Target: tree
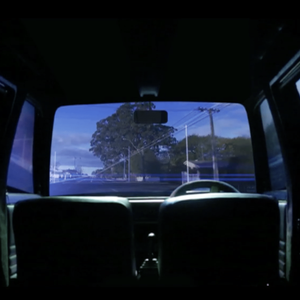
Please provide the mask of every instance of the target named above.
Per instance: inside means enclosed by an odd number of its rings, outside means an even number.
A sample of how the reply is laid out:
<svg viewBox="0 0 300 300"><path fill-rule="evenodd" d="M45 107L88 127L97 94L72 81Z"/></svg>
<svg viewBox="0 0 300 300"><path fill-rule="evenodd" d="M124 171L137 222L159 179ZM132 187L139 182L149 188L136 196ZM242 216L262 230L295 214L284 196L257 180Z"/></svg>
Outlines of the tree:
<svg viewBox="0 0 300 300"><path fill-rule="evenodd" d="M139 159L138 155L135 156L137 157L133 157L131 166L134 173L138 173L138 170L143 170L143 177L147 174L156 174L160 173L160 162L154 151L150 149L145 149L143 156L143 160Z"/></svg>
<svg viewBox="0 0 300 300"><path fill-rule="evenodd" d="M204 136L200 136L195 134L188 136L188 153L190 161L196 160L203 161L211 161L211 139L210 135ZM170 154L170 161L169 172L174 173L179 173L186 170L186 166L182 163L186 160L186 139L184 138L175 145L172 150Z"/></svg>
<svg viewBox="0 0 300 300"><path fill-rule="evenodd" d="M170 150L175 143L176 145L176 140L173 135L176 129L169 126L158 124L136 124L134 121L134 112L136 109L145 110L150 110L155 109L155 105L151 102L139 102L137 103L126 103L120 106L115 113L108 117L97 122L96 126L96 130L92 136L91 143L91 148L89 149L95 156L100 158L105 168L107 168L115 164L117 169L121 169L123 160L128 158L128 151L132 155L131 162L132 167L130 171L137 173L142 173L145 181L145 175L151 164L154 163L154 157L158 159L161 152L166 150Z"/></svg>
<svg viewBox="0 0 300 300"><path fill-rule="evenodd" d="M232 173L254 173L251 139L243 137L229 138L215 136L215 142L216 144L215 149L217 161L227 162L228 168L222 170L221 173L225 172ZM192 135L188 137L188 153L190 161L212 161L211 135L204 136ZM186 170L186 166L182 163L186 160L186 142L185 137L174 146L170 154L171 158L171 162L169 167L169 171L175 173L179 173Z"/></svg>
<svg viewBox="0 0 300 300"><path fill-rule="evenodd" d="M100 175L102 171L102 169L97 169L93 171L92 171L91 175L93 175L97 177L100 177Z"/></svg>

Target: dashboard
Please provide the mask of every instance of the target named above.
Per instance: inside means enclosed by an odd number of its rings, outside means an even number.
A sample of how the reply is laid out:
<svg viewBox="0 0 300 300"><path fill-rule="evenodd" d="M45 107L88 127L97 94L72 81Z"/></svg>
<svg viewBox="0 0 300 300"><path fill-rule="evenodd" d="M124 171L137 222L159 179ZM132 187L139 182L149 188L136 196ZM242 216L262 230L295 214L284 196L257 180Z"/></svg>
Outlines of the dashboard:
<svg viewBox="0 0 300 300"><path fill-rule="evenodd" d="M132 207L134 224L135 223L142 224L156 224L158 220L158 214L160 205L169 197L150 197L152 198L144 197L140 197L138 198L128 198L129 201Z"/></svg>

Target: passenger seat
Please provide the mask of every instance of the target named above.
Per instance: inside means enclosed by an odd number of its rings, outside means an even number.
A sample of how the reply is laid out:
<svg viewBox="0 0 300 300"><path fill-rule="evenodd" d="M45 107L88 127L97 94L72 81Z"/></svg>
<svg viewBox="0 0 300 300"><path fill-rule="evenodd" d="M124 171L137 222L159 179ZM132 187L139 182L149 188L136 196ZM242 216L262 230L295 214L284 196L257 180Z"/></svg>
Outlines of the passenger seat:
<svg viewBox="0 0 300 300"><path fill-rule="evenodd" d="M199 286L204 285L259 285L263 286L277 284L279 277L278 261L279 225L279 209L277 201L269 196L255 194L229 193L214 193L208 194L187 195L170 198L161 204L159 215L159 247L158 264L160 277L163 283L172 285L186 280L186 284Z"/></svg>
<svg viewBox="0 0 300 300"><path fill-rule="evenodd" d="M13 223L16 247L18 268L17 272L18 284L29 286L46 285L50 286L79 285L89 286L116 285L135 279L136 271L134 252L134 241L131 206L127 199L115 197L66 197L48 197L17 202L13 214Z"/></svg>

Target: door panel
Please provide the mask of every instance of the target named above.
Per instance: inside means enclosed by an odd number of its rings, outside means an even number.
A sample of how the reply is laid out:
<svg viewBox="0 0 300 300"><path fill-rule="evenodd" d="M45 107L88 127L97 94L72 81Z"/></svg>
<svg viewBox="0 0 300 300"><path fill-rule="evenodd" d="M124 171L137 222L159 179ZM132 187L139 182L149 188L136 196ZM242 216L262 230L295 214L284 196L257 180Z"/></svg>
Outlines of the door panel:
<svg viewBox="0 0 300 300"><path fill-rule="evenodd" d="M279 209L280 217L280 221L279 242L279 275L281 279L286 280L286 252L287 254L286 247L287 247L286 240L286 234L287 230L286 223L287 197L287 193L286 189L281 191L270 191L265 193L265 194L273 196L278 200Z"/></svg>

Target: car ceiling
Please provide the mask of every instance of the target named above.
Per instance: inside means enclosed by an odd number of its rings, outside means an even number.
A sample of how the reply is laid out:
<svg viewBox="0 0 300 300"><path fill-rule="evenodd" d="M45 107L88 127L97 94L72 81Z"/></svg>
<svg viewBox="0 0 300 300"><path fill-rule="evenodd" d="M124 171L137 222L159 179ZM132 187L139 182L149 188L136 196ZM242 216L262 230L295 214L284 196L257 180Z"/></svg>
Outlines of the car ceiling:
<svg viewBox="0 0 300 300"><path fill-rule="evenodd" d="M220 102L244 102L251 94L256 84L255 77L259 65L278 36L286 27L295 29L295 24L288 20L268 19L251 20L247 19L23 19L6 22L8 28L14 27L14 39L9 39L7 34L6 44L12 45L16 51L35 71L35 76L26 76L28 85L40 93L47 90L55 96L50 100L62 104L109 102L112 99L130 99L148 92L158 92L161 99L171 100L172 99ZM292 34L298 38L298 32ZM28 77L32 78L30 83Z"/></svg>

